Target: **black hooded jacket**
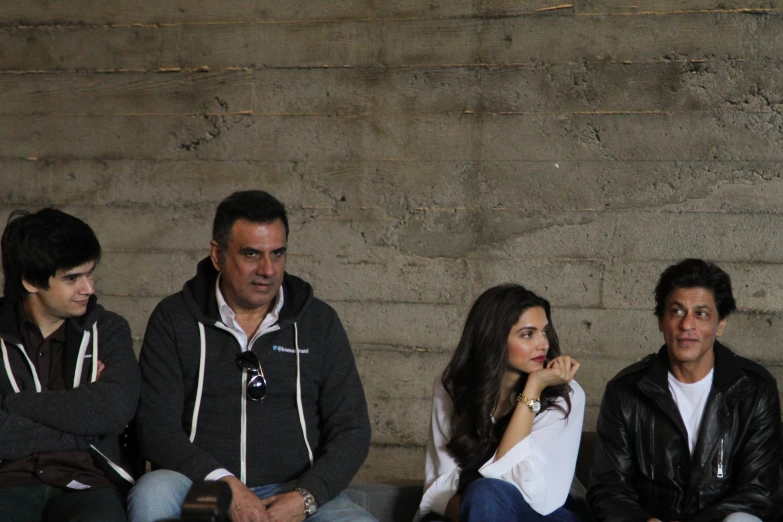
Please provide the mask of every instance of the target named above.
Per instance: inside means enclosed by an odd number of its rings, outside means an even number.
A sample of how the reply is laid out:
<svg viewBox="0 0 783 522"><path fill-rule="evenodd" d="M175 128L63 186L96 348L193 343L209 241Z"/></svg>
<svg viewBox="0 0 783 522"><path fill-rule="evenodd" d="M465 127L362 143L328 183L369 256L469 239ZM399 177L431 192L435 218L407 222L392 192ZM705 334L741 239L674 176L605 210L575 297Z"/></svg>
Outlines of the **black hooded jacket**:
<svg viewBox="0 0 783 522"><path fill-rule="evenodd" d="M199 263L196 276L185 284L183 290L164 299L153 312L147 328L140 357L142 389L137 421L142 452L157 467L178 471L197 482L216 469L225 468L250 487L293 481L313 494L320 505L343 491L360 467L369 451L370 427L364 393L347 336L334 309L314 297L311 285L286 273L283 280L284 302L277 324L263 332L250 347L259 359L268 384L266 397L260 403L243 399L244 371L237 366L236 357L241 351L239 342L220 320L215 289L218 274L208 257ZM311 466L298 408L297 383L301 385L302 416L315 463Z"/></svg>
<svg viewBox="0 0 783 522"><path fill-rule="evenodd" d="M763 518L767 515L778 487L778 468L780 460L780 405L776 381L764 367L737 355L716 341L714 347L715 361L713 381L702 418L698 440L692 457L689 450L687 432L668 387L668 357L665 345L659 352L623 370L607 385L597 424L597 445L587 498L595 519L600 522L646 522L650 517L666 521L699 522L721 521L731 513L742 512Z"/></svg>
<svg viewBox="0 0 783 522"><path fill-rule="evenodd" d="M42 390L34 368L22 347L17 314L17 303L0 298L0 380L0 460L11 460L29 457L34 453L65 450L89 450L97 466L119 487L129 487L133 482L132 469L126 458L121 435L133 417L138 401L140 381L139 369L133 349L130 329L125 319L104 309L92 295L85 315L67 320L65 352L66 390ZM106 365L99 379L94 380L98 359Z"/></svg>

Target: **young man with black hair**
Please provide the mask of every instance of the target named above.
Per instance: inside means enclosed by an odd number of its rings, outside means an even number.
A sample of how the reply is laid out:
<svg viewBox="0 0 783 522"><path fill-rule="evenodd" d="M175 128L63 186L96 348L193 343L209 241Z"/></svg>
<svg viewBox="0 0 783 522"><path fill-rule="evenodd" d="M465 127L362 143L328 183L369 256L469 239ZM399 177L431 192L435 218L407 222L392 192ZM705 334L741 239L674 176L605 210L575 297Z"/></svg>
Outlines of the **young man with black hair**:
<svg viewBox="0 0 783 522"><path fill-rule="evenodd" d="M121 448L120 438L134 414L138 398L140 378L128 324L124 319L98 305L94 292L93 271L101 256L101 247L92 229L80 219L49 207L34 213L16 211L10 216L1 240L4 294L0 301L0 471L0 519L24 522L120 522L126 520L124 497L133 480Z"/></svg>
<svg viewBox="0 0 783 522"><path fill-rule="evenodd" d="M229 196L217 207L209 256L198 264L196 275L178 293L163 299L150 317L141 352L142 389L137 420L142 451L158 470L144 476L129 494L130 519L134 522L149 522L177 516L191 483L203 480L223 480L230 485L233 496L229 512L232 522L299 522L307 517L316 522L375 520L341 494L363 462L369 449L370 428L365 397L348 340L336 311L315 297L311 285L285 271L289 227L284 205L264 191L243 191Z"/></svg>
<svg viewBox="0 0 783 522"><path fill-rule="evenodd" d="M597 447L587 498L596 521L680 522L759 521L768 516L777 489L780 458L780 406L776 381L763 367L736 354L717 341L725 327L729 314L736 309L729 275L714 264L697 259L687 259L664 270L655 291L655 312L665 343L659 352L623 370L607 385L597 423Z"/></svg>

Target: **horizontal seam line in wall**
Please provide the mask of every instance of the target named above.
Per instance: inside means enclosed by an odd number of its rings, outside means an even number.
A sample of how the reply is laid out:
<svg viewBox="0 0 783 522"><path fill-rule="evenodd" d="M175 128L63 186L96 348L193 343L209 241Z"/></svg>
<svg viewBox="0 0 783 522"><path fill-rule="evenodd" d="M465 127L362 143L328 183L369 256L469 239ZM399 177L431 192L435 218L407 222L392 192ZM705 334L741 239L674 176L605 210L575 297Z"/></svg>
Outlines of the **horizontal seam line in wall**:
<svg viewBox="0 0 783 522"><path fill-rule="evenodd" d="M680 210L663 211L640 206L610 209L604 207L588 208L569 208L547 209L549 212L566 213L580 212L588 214L626 214L647 215L652 214L664 216L679 215L708 216L750 216L757 217L761 216L778 217L783 216L783 210L779 211L748 212L748 211ZM429 212L444 212L451 213L455 211L474 212L523 212L533 217L540 213L541 208L533 210L522 208L466 208L454 207L442 208L418 207L411 210ZM136 207L110 207L102 204L88 205L74 205L70 204L67 206L76 207L112 208L116 210L148 210L149 206L140 205ZM355 218L351 216L324 216L316 220L322 222L338 222L351 223L355 222ZM544 228L570 226L581 226L587 224L579 222L552 222L535 227L536 231ZM375 222L397 222L402 218L395 215L371 219ZM194 250L186 249L160 249L154 251L159 253L174 252L194 252ZM368 207L363 209L350 208L346 210L377 210L377 207ZM454 258L440 255L433 257L444 259L461 259L464 257ZM32 200L26 200L23 204L29 204ZM292 221L292 223L299 225L301 222ZM213 206L210 202L204 205ZM529 232L524 230L520 233ZM171 206L165 209L170 210ZM13 204L13 200L8 203Z"/></svg>
<svg viewBox="0 0 783 522"><path fill-rule="evenodd" d="M523 163L538 164L556 163L565 164L591 163L598 164L663 164L668 163L681 164L718 164L722 163L740 165L768 164L773 165L783 162L783 159L744 158L720 160L676 158L641 160L627 158L611 159L569 158L529 159L481 160L427 159L417 160L394 158L369 158L362 160L355 160L356 164L388 163L409 164L485 164L500 163L519 164ZM172 162L191 163L191 159L159 159L148 157L141 157L79 156L72 155L66 156L4 156L0 155L0 162L61 162L91 161L98 162L159 162L168 161ZM237 159L233 160L216 158L212 160L201 160L206 163L266 163L272 160ZM295 162L299 164L331 164L337 161L329 159L296 159L294 160L279 160L280 163L289 162ZM349 160L341 162L345 166L353 162Z"/></svg>
<svg viewBox="0 0 783 522"><path fill-rule="evenodd" d="M414 254L390 253L382 258L364 257L350 257L342 255L328 255L313 253L304 253L288 252L288 259L315 259L320 260L333 258L339 261L344 261L348 264L366 264L389 265L388 260L417 262L422 261L435 261L475 263L482 263L499 261L526 264L557 264L561 263L578 264L596 264L611 263L614 257L586 257L582 258L569 256L541 258L499 255L484 255L479 258L467 257L427 256ZM109 255L157 255L169 257L173 254L180 254L190 257L196 257L197 261L207 256L209 251L205 249L187 249L165 250L150 249L144 250L103 248L102 253ZM655 266L667 263L673 264L681 260L680 258L646 258L639 260L631 258L624 258L621 266L634 265L646 265ZM755 266L759 265L783 268L783 260L779 262L765 261L734 261L718 260L722 264Z"/></svg>
<svg viewBox="0 0 783 522"><path fill-rule="evenodd" d="M551 12L573 9L573 4L563 4L556 6L548 6L521 13L474 13L456 16L442 17L407 17L403 16L323 19L254 20L241 20L174 22L89 23L75 21L69 22L50 20L37 22L11 21L0 22L0 29L8 28L19 29L93 29L138 28L159 28L205 26L273 25L362 24L368 24L394 22L436 22L501 20L525 18L541 18ZM773 15L783 12L783 8L735 8L731 9L706 9L618 12L572 13L566 16L557 14L553 18L627 17L638 16L671 16L701 14L710 15L732 14Z"/></svg>
<svg viewBox="0 0 783 522"><path fill-rule="evenodd" d="M404 301L367 299L361 300L343 300L320 296L331 304L332 303L362 305L372 304L377 305L395 305L458 308L464 307L465 303L456 301L452 302L442 302ZM654 313L652 307L643 307L639 308L629 307L585 306L558 305L553 307L554 310L579 311L625 311ZM758 316L783 315L783 310L766 310L738 308L736 315ZM118 294L107 292L97 292L101 297L124 298L161 299L171 294L153 295L142 295ZM386 345L383 343L373 343L363 342L359 344Z"/></svg>
<svg viewBox="0 0 783 522"><path fill-rule="evenodd" d="M779 58L745 59L731 58L699 58L697 59L662 59L640 60L581 60L577 62L552 62L540 63L518 62L476 63L471 62L461 63L392 64L386 65L327 64L296 66L274 66L254 67L237 65L214 68L207 67L191 68L172 67L166 68L111 68L91 69L77 68L69 69L61 68L39 69L0 69L0 75L49 74L123 74L146 73L169 74L184 73L193 74L197 73L204 74L212 72L257 72L278 71L321 70L377 70L381 71L394 70L468 68L482 69L505 68L527 68L544 70L553 67L578 67L582 65L600 66L615 65L664 65L714 63L736 64L741 63L775 63L783 61Z"/></svg>
<svg viewBox="0 0 783 522"><path fill-rule="evenodd" d="M98 118L103 117L188 117L198 118L221 116L259 116L250 109L245 110L226 112L193 112L171 113L156 112L112 113L89 113L91 112L75 113L43 112L4 112L0 111L0 116L9 116L14 115L30 117L52 117L50 116L71 118L88 117Z"/></svg>
<svg viewBox="0 0 783 522"><path fill-rule="evenodd" d="M202 75L211 73L216 74L228 72L243 72L247 73L262 69L255 69L247 67L235 66L237 67L228 66L230 67L213 68L205 67L192 68L176 67L168 67L147 69L143 68L120 68L98 69L31 69L27 70L19 69L12 69L0 70L0 75L22 75L71 74L75 75L98 74L127 74L150 73L168 75L180 73L187 74Z"/></svg>
<svg viewBox="0 0 783 522"><path fill-rule="evenodd" d="M702 160L682 159L655 160L575 159L540 160L520 159L454 160L422 159L418 160L382 159L312 160L305 159L301 160L283 159L277 160L253 159L220 159L208 160L202 159L110 158L86 157L0 157L0 161L25 163L35 161L58 163L68 163L90 161L124 162L141 164L150 163L160 164L177 163L204 165L217 163L262 165L271 164L331 164L344 166L353 164L362 165L371 165L375 163L395 163L432 164L451 163L457 165L472 165L502 163L513 163L548 164L554 161L562 165L611 163L615 164L630 163L634 164L638 163L675 164L732 165L736 166L762 164L775 164L782 163L783 159L777 160L762 159L744 160L722 160L706 159ZM210 202L199 201L194 203L200 204ZM88 206L107 206L105 205L84 205ZM218 197L214 202L220 202ZM193 205L189 203L182 206Z"/></svg>
<svg viewBox="0 0 783 522"><path fill-rule="evenodd" d="M98 118L105 117L189 117L196 118L222 116L247 116L259 118L284 118L354 120L375 118L402 117L416 118L425 117L450 117L457 118L487 116L493 117L522 116L626 116L642 115L659 116L684 115L721 115L730 114L759 115L780 114L775 110L761 111L752 111L739 109L718 111L701 111L697 110L685 111L634 110L576 111L503 111L497 112L468 110L448 112L392 112L352 113L348 112L298 113L257 113L250 109L230 112L189 112L175 113L153 112L140 112L124 113L120 112L104 113L81 112L77 113L43 112L39 111L29 112L8 112L0 111L0 116L51 117L77 118L84 117Z"/></svg>

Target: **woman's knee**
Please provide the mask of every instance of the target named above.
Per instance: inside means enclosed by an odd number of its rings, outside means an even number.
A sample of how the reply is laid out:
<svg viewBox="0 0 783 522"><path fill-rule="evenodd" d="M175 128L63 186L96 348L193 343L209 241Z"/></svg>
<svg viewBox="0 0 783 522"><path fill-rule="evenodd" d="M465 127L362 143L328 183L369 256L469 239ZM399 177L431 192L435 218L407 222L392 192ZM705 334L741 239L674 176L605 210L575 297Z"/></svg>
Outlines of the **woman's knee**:
<svg viewBox="0 0 783 522"><path fill-rule="evenodd" d="M498 500L517 500L517 496L521 497L521 493L513 484L499 479L487 478L482 478L474 481L468 486L462 498L462 502L492 498Z"/></svg>
<svg viewBox="0 0 783 522"><path fill-rule="evenodd" d="M497 479L482 478L475 481L468 486L462 497L460 506L459 519L463 521L500 520L515 520L519 514L528 512L530 508L519 491L513 484Z"/></svg>

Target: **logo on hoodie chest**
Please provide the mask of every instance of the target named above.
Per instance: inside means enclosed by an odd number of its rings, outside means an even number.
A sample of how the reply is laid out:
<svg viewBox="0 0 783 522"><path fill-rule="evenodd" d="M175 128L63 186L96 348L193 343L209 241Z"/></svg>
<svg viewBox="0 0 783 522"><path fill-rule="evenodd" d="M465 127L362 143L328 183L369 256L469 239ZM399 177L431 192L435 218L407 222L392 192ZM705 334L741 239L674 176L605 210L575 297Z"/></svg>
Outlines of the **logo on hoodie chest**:
<svg viewBox="0 0 783 522"><path fill-rule="evenodd" d="M277 345L273 345L272 349L276 352L295 354L296 350L293 348L288 348L283 346ZM305 348L299 348L299 355L309 354L309 349Z"/></svg>

